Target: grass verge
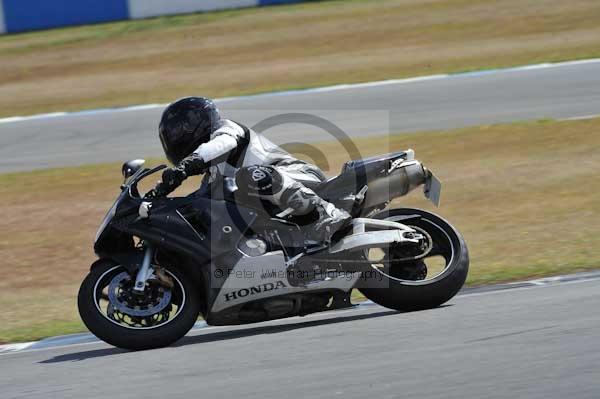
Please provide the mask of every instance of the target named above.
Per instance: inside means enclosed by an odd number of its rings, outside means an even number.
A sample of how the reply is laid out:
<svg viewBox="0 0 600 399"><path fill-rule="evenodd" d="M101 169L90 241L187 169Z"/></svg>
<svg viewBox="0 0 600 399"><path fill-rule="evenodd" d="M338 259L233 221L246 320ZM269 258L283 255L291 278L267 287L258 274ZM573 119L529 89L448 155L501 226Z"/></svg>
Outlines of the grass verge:
<svg viewBox="0 0 600 399"><path fill-rule="evenodd" d="M545 121L476 127L447 131L398 135L389 137L361 139L355 141L364 156L413 147L418 157L440 177L444 184L441 209L435 211L447 218L463 232L470 249L472 261L468 284L478 285L600 268L600 172L600 119L567 122ZM0 175L0 195L2 199L3 223L0 232L0 310L0 342L37 339L45 336L84 330L77 315L75 300L78 286L94 257L91 246L98 223L117 193L120 182L119 165L113 164ZM324 143L318 146L328 157L331 175L346 159L339 143ZM400 200L400 204L432 209L418 191ZM182 191L189 190L199 182L195 178Z"/></svg>
<svg viewBox="0 0 600 399"><path fill-rule="evenodd" d="M216 97L286 89L311 87L346 82L356 82L600 56L600 3L596 0L370 0L321 1L320 2L159 18L0 36L0 116L168 101L185 95L200 94Z"/></svg>

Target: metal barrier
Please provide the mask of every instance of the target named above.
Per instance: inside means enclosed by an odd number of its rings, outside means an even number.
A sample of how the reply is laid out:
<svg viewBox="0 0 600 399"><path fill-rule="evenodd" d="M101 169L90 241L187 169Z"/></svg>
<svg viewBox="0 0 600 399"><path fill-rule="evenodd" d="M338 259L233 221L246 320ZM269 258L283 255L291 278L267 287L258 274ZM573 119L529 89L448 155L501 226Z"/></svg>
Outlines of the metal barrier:
<svg viewBox="0 0 600 399"><path fill-rule="evenodd" d="M0 0L0 33L12 33L76 25L81 25L131 19L138 19L166 15L181 14L228 9L302 2L307 0L100 0Z"/></svg>

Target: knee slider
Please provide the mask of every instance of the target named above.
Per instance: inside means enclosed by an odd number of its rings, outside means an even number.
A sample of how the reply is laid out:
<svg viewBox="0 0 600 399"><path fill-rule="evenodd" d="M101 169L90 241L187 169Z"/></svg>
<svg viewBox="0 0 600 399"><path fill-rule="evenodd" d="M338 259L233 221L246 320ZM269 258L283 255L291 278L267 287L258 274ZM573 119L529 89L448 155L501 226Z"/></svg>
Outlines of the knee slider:
<svg viewBox="0 0 600 399"><path fill-rule="evenodd" d="M281 200L282 204L294 210L294 214L303 215L311 212L315 207L319 199L319 197L311 190L296 182L293 186L285 188L281 196Z"/></svg>
<svg viewBox="0 0 600 399"><path fill-rule="evenodd" d="M283 187L283 179L280 173L274 168L270 166L256 165L242 168L236 173L236 183L238 187L245 187L250 192L254 192L260 195L274 195L280 192Z"/></svg>

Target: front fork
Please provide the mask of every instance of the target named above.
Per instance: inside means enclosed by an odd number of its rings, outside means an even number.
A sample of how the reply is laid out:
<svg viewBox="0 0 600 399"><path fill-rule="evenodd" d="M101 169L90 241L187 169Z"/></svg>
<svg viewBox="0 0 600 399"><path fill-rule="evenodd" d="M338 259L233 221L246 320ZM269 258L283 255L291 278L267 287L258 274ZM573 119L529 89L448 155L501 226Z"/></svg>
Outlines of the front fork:
<svg viewBox="0 0 600 399"><path fill-rule="evenodd" d="M146 282L152 275L154 271L151 265L151 263L154 257L155 250L153 245L148 242L144 243L145 250L143 259L142 264L136 276L136 280L133 290L139 292L143 292L146 286Z"/></svg>

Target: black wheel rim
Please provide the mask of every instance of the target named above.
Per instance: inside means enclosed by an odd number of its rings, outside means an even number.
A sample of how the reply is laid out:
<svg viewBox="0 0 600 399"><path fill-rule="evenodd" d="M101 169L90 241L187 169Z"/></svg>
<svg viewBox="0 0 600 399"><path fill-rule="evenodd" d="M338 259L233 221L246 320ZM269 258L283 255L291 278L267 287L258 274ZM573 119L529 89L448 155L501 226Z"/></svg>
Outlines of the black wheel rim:
<svg viewBox="0 0 600 399"><path fill-rule="evenodd" d="M387 278L396 281L409 285L423 285L428 284L443 277L448 270L454 259L455 253L455 248L451 238L442 226L439 225L434 221L422 217L417 221L412 221L404 225L425 230L430 236L431 242L431 249L426 256L420 259L414 260L393 261L398 258L397 253L399 248L395 246L391 246L383 251L384 254L382 263L378 264L374 262L373 269ZM384 219L388 221L401 222L403 216L391 216Z"/></svg>
<svg viewBox="0 0 600 399"><path fill-rule="evenodd" d="M114 266L105 272L97 279L94 289L94 301L97 311L106 319L112 323L124 328L142 330L154 329L165 325L174 320L182 311L186 302L185 291L181 282L175 275L167 270L164 271L170 276L174 283L173 288L164 287L157 280L149 279L142 295L132 291L136 276L132 276L121 266Z"/></svg>

